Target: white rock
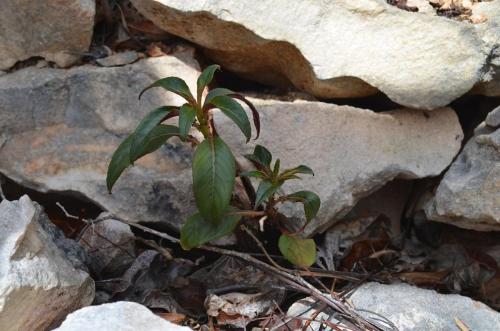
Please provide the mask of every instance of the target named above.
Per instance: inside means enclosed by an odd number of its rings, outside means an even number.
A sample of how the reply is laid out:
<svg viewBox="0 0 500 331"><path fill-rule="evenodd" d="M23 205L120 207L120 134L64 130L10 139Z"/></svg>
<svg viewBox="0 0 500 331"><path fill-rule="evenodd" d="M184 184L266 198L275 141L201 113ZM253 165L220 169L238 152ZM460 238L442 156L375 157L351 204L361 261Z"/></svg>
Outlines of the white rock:
<svg viewBox="0 0 500 331"><path fill-rule="evenodd" d="M454 319L457 318L472 330L491 331L497 331L500 324L500 313L496 312L484 304L463 296L452 294L447 295L438 293L432 290L427 290L404 284L397 284L385 285L374 283L367 283L358 288L349 299L355 308L360 310L360 314L379 319L380 315L394 324L399 331L419 331L423 330L442 331L459 330ZM287 311L288 318L299 317L305 320L315 314L316 310L309 308L316 302L310 298L306 298L295 303ZM322 320L331 320L331 312L326 310L319 313L315 320L311 325L313 331L319 330ZM326 326L320 330L329 331L333 330ZM373 312L379 315L371 315L368 311Z"/></svg>
<svg viewBox="0 0 500 331"><path fill-rule="evenodd" d="M20 200L11 202L5 200L0 203L0 266L0 331L18 331L22 330L43 331L61 321L69 313L91 303L94 297L94 283L87 273L74 268L71 262L65 256L64 252L59 249L38 222L35 204L26 196L22 196Z"/></svg>
<svg viewBox="0 0 500 331"><path fill-rule="evenodd" d="M87 51L90 45L93 32L95 11L95 0L32 1L28 0L2 0L0 16L0 69L8 69L18 61L22 61L32 57L41 57L47 60L52 61L62 67L69 66L81 57Z"/></svg>
<svg viewBox="0 0 500 331"><path fill-rule="evenodd" d="M124 301L83 308L69 315L59 328L53 331L190 331L190 328L179 326L157 316L144 306L136 303Z"/></svg>
<svg viewBox="0 0 500 331"><path fill-rule="evenodd" d="M314 177L306 176L300 181L291 181L283 187L289 193L306 189L318 193L322 201L322 206L316 220L306 230L307 234L322 231L341 218L363 197L375 191L394 178L420 178L439 175L450 164L460 148L463 134L455 112L449 108L438 109L430 113L406 109L389 112L376 113L369 110L317 102L286 102L271 100L252 99L261 115L261 137L257 140L245 145L243 135L236 126L220 113L216 114L216 126L223 139L241 155L251 153L256 143L266 146L276 158L280 158L282 168L289 168L302 164L310 166L316 172Z"/></svg>
<svg viewBox="0 0 500 331"><path fill-rule="evenodd" d="M243 0L210 1L200 0L132 0L137 9L158 26L171 33L182 37L202 46L209 57L226 68L261 82L276 85L291 85L322 98L367 96L381 91L394 101L408 107L431 109L447 105L477 85L475 92L490 95L500 95L500 28L500 1L484 2L477 12L486 15L486 23L476 25L418 12L407 12L390 5L384 0L334 0L330 1L312 0L263 0L259 1Z"/></svg>

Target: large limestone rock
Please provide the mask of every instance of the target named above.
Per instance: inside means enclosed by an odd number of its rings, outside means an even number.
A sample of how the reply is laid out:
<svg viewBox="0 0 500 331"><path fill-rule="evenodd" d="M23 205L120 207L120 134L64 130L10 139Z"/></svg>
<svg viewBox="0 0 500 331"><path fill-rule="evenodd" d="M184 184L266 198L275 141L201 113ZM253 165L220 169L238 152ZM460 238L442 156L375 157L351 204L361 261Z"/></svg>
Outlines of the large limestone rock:
<svg viewBox="0 0 500 331"><path fill-rule="evenodd" d="M139 304L131 302L121 301L97 306L85 307L69 315L59 328L53 331L190 331L190 328L179 326L153 314L149 309Z"/></svg>
<svg viewBox="0 0 500 331"><path fill-rule="evenodd" d="M405 284L397 284L385 285L374 283L367 283L358 288L349 299L355 308L360 310L361 314L376 320L380 323L381 318L389 320L400 331L414 331L427 330L440 331L459 330L456 318L471 330L496 331L500 322L500 313L496 312L482 303L460 295L450 295L440 294L432 290L423 289ZM297 317L306 320L316 314L316 310L310 307L315 303L310 297L294 303L289 309L287 315L291 317ZM336 321L331 317L331 313L327 310L319 313L311 325L312 330L320 330L321 325L320 321L325 320ZM330 331L330 327L321 328L321 330Z"/></svg>
<svg viewBox="0 0 500 331"><path fill-rule="evenodd" d="M468 141L463 150L447 172L439 185L433 198L426 202L424 208L429 219L453 224L461 227L480 231L485 230L491 230L500 231L500 107L497 107L475 131L475 136Z"/></svg>
<svg viewBox="0 0 500 331"><path fill-rule="evenodd" d="M300 101L292 102L252 99L261 115L261 135L259 139L248 144L244 144L244 137L236 126L220 113L216 115L216 122L219 133L241 155L252 152L255 142L265 146L280 160L283 168L305 164L311 167L317 175L300 181L291 181L283 187L288 194L305 188L317 192L321 198L322 204L317 220L311 223L306 232L310 234L324 230L350 210L358 200L380 188L389 181L397 177L409 179L439 175L451 162L460 149L463 134L455 112L449 108L438 109L429 113L406 109L377 113L368 110L325 103Z"/></svg>
<svg viewBox="0 0 500 331"><path fill-rule="evenodd" d="M20 0L2 0L0 14L0 70L8 69L18 61L22 61L32 57L42 57L49 61L53 61L60 66L65 67L73 63L88 51L92 37L95 11L95 0L49 0L42 1Z"/></svg>
<svg viewBox="0 0 500 331"><path fill-rule="evenodd" d="M27 196L23 196L20 200L11 202L5 200L0 203L0 266L0 329L4 331L17 331L22 330L43 331L59 322L69 313L91 303L94 297L94 282L86 272L74 268L72 262L66 258L65 254L55 243L39 222L40 212Z"/></svg>
<svg viewBox="0 0 500 331"><path fill-rule="evenodd" d="M265 0L261 1L243 0L210 1L198 0L131 0L140 12L160 27L204 47L207 55L230 70L261 82L276 85L292 85L321 98L335 98L367 96L381 91L394 101L405 106L430 109L443 106L477 86L474 92L490 95L500 95L500 55L499 51L500 29L500 1L485 2L474 7L474 14L485 14L487 22L476 25L436 16L433 10L416 13L401 10L383 0L337 0L333 1L307 0Z"/></svg>
<svg viewBox="0 0 500 331"><path fill-rule="evenodd" d="M137 96L143 88L157 79L169 76L181 76L195 90L199 67L193 59L193 49L187 48L170 56L147 59L125 67L104 68L88 65L67 70L26 68L0 77L0 172L21 184L43 192L59 191L80 193L104 209L120 217L133 221L163 221L176 230L189 214L194 211L191 194L191 148L174 139L158 151L137 162L136 166L126 171L113 189L113 195L107 192L105 180L107 168L113 152L125 137L133 131L145 114L162 105L181 105L184 99L160 89L149 90L139 101Z"/></svg>

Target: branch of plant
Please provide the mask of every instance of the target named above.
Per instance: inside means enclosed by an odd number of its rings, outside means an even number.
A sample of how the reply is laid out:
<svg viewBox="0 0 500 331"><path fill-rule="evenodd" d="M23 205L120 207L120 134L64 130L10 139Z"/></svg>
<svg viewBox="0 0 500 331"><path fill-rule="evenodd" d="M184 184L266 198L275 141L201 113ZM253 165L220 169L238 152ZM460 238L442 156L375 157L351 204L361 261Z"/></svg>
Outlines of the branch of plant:
<svg viewBox="0 0 500 331"><path fill-rule="evenodd" d="M287 269L283 270L274 266L270 265L255 258L248 254L208 245L202 245L197 248L204 250L241 259L252 264L266 272L275 276L299 292L312 296L336 310L349 317L365 328L365 330L382 330L367 321L352 308L341 301L339 301L320 291L301 277L291 270ZM93 221L91 220L83 220L90 223L102 221L106 219L114 219L130 226L177 244L181 241L174 237L137 223L132 222L110 214L105 214Z"/></svg>

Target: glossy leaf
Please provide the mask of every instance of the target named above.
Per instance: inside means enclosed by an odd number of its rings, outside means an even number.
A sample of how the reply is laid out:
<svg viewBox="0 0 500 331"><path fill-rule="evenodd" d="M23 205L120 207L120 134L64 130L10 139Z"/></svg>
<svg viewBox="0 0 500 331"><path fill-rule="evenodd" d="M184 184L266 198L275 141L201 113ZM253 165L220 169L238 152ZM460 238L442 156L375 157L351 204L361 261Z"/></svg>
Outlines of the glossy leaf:
<svg viewBox="0 0 500 331"><path fill-rule="evenodd" d="M253 171L245 171L240 173L239 176L242 177L250 177L259 178L263 178L267 175L264 172L256 170L251 170Z"/></svg>
<svg viewBox="0 0 500 331"><path fill-rule="evenodd" d="M140 123L134 132L134 136L133 140L131 144L130 153L130 160L133 162L140 157L141 149L144 149L145 140L149 133L163 120L166 115L172 111L177 109L177 107L169 107L167 106L158 108L149 113Z"/></svg>
<svg viewBox="0 0 500 331"><path fill-rule="evenodd" d="M112 188L122 173L128 166L132 165L132 161L130 158L130 151L134 137L134 132L121 143L114 153L108 168L106 181L108 190L111 193ZM162 146L169 138L180 135L177 127L169 125L157 125L143 140L143 144L139 147L137 159L132 160L134 161L145 155L153 152Z"/></svg>
<svg viewBox="0 0 500 331"><path fill-rule="evenodd" d="M204 102L204 106L210 104L213 98L214 98L218 96L226 96L235 94L235 92L231 90L224 88L217 88L210 90L206 97Z"/></svg>
<svg viewBox="0 0 500 331"><path fill-rule="evenodd" d="M115 183L126 168L131 165L130 156L130 148L135 135L131 134L123 141L115 151L113 155L107 170L107 176L106 178L107 188L110 193Z"/></svg>
<svg viewBox="0 0 500 331"><path fill-rule="evenodd" d="M284 180L298 178L298 177L294 175L299 174L306 174L313 175L314 177L314 173L311 168L308 167L304 165L298 165L300 166L290 169L288 169L282 172L279 176L281 180Z"/></svg>
<svg viewBox="0 0 500 331"><path fill-rule="evenodd" d="M161 79L146 87L139 95L139 100L144 92L152 88L157 87L161 87L182 97L190 103L194 104L195 100L190 91L185 81L177 77L168 77Z"/></svg>
<svg viewBox="0 0 500 331"><path fill-rule="evenodd" d="M256 193L255 204L254 209L257 209L259 205L270 197L279 190L282 185L282 183L273 183L270 181L266 180L262 180L259 185Z"/></svg>
<svg viewBox="0 0 500 331"><path fill-rule="evenodd" d="M264 147L260 145L256 145L254 149L254 150L253 154L249 154L245 155L246 158L255 163L269 170L270 170L271 160L272 162L272 156L270 152Z"/></svg>
<svg viewBox="0 0 500 331"><path fill-rule="evenodd" d="M166 125L160 124L153 129L144 140L144 144L140 151L139 158L147 154L151 153L155 151L163 145L165 144L168 139L175 136L179 136L179 128L175 126L170 125Z"/></svg>
<svg viewBox="0 0 500 331"><path fill-rule="evenodd" d="M196 116L196 108L192 106L189 104L185 104L180 108L179 115L179 130L181 138L184 139L188 135L189 131L192 126Z"/></svg>
<svg viewBox="0 0 500 331"><path fill-rule="evenodd" d="M215 223L220 221L230 202L234 186L236 170L235 160L233 155L229 148L219 136L212 139L208 139L202 142L197 148L193 158L192 172L193 174L193 189L197 207L200 213L205 220Z"/></svg>
<svg viewBox="0 0 500 331"><path fill-rule="evenodd" d="M234 122L235 122L240 129L244 133L247 143L251 137L251 127L250 122L246 113L242 106L238 102L227 96L217 96L212 99L210 103L214 105L218 108L228 117Z"/></svg>
<svg viewBox="0 0 500 331"><path fill-rule="evenodd" d="M197 99L200 100L204 89L212 80L214 75L215 71L220 69L219 65L214 64L209 66L205 69L203 71L197 80Z"/></svg>
<svg viewBox="0 0 500 331"><path fill-rule="evenodd" d="M315 263L316 259L316 247L315 243L313 239L305 239L295 236L290 236L282 234L279 239L278 245L280 250L283 255L287 260L295 265L303 267L308 267Z"/></svg>
<svg viewBox="0 0 500 331"><path fill-rule="evenodd" d="M320 208L321 202L319 196L312 192L308 191L299 191L286 196L286 199L291 201L300 202L304 204L304 210L307 222L313 219L317 214Z"/></svg>
<svg viewBox="0 0 500 331"><path fill-rule="evenodd" d="M255 129L256 127L256 135L255 140L256 138L257 140L260 135L260 116L257 110L253 104L247 99L243 96L239 94L232 94L231 97L243 101L251 110L253 118Z"/></svg>
<svg viewBox="0 0 500 331"><path fill-rule="evenodd" d="M201 214L197 213L197 214L190 216L182 228L180 235L181 245L183 249L188 250L224 236L232 233L241 217L241 215L237 215L223 216L220 223L215 223L207 221L202 218Z"/></svg>

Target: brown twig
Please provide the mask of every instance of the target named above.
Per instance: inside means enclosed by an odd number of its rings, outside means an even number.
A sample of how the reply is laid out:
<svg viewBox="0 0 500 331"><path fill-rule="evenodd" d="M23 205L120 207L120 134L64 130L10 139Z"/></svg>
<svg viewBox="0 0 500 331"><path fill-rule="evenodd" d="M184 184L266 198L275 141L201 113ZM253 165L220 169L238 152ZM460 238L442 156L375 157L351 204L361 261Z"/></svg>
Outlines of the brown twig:
<svg viewBox="0 0 500 331"><path fill-rule="evenodd" d="M231 256L245 261L276 277L283 282L287 284L292 288L297 291L311 296L333 309L337 311L357 325L362 330L382 330L378 326L365 319L349 306L342 302L320 291L301 277L291 270L279 268L268 264L255 258L248 254L207 245L200 245L199 249L209 251L223 255ZM102 214L95 220L82 219L68 213L64 207L58 203L58 205L68 217L82 220L88 224L91 224L109 219L113 219L146 232L167 240L173 243L179 244L181 240L162 232L158 231L137 223L132 222L110 214Z"/></svg>

